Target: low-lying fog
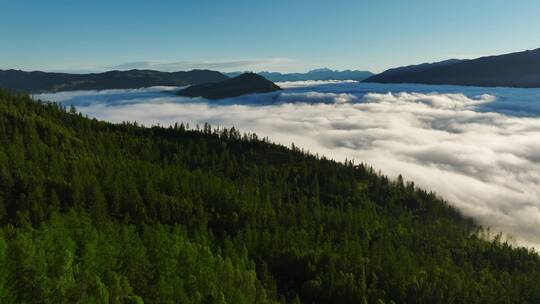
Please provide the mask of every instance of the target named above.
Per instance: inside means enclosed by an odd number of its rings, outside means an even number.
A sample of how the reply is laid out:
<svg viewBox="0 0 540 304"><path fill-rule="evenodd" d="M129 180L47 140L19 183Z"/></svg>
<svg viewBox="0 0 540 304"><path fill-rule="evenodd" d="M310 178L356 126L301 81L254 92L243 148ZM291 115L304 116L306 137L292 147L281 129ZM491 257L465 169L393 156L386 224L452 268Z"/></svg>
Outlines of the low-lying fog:
<svg viewBox="0 0 540 304"><path fill-rule="evenodd" d="M217 101L179 97L172 94L175 88L154 88L131 90L83 91L36 95L35 98L75 105L79 111L89 116L114 122L135 121L148 125L167 125L182 121L193 125L208 122L215 126L237 127L246 132L254 132L273 141L287 145L294 143L312 152L322 154L338 160L351 159L370 164L392 178L400 174L424 188L435 191L463 212L495 231L502 231L511 235L519 244L540 247L540 89L480 88L476 87L368 84L352 82L313 81L277 83L286 90L277 93L253 95Z"/></svg>

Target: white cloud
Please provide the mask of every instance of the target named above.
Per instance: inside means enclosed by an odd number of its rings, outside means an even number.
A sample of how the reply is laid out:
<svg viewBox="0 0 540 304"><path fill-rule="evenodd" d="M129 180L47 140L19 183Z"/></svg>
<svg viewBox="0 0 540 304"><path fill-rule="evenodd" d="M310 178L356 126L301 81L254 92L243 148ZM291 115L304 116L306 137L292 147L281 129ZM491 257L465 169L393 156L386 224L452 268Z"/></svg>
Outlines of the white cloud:
<svg viewBox="0 0 540 304"><path fill-rule="evenodd" d="M293 62L293 60L288 58L264 58L262 59L244 59L224 61L180 61L174 62L152 61L140 61L128 62L107 67L109 69L129 70L130 69L148 69L173 72L171 71L178 71L196 69L213 69L223 71L228 71L247 70L263 68L274 68L281 65Z"/></svg>
<svg viewBox="0 0 540 304"><path fill-rule="evenodd" d="M307 92L289 93L281 93L279 96L279 102L291 102L306 101L312 103L344 103L351 102L359 100L355 95L347 93L324 93L312 91Z"/></svg>
<svg viewBox="0 0 540 304"><path fill-rule="evenodd" d="M435 191L463 212L495 230L511 234L522 244L540 247L540 135L540 118L511 116L493 112L480 112L479 107L496 107L499 102L493 94L476 94L471 97L458 93L369 93L362 95L347 93L321 92L309 86L306 91L291 90L278 94L255 95L213 104L201 99L192 99L161 94L147 96L130 93L123 97L117 95L113 107L110 96L83 96L84 101L79 108L83 113L110 121L137 121L147 125L158 124L167 125L179 121L238 127L244 131L254 132L286 145L292 142L309 150L340 160L347 158L369 163L386 174L394 177L401 174L423 187ZM522 101L517 95L513 110L520 101L529 107L530 91ZM253 105L260 97L263 105ZM64 100L66 96L59 95L59 99ZM54 99L54 94L46 97ZM76 98L67 101L77 102Z"/></svg>
<svg viewBox="0 0 540 304"><path fill-rule="evenodd" d="M96 100L96 96L119 96L121 97L114 100L116 101L128 98L133 95L139 94L158 93L159 96L163 96L159 93L166 92L171 92L176 90L180 87L168 86L155 86L153 87L134 89L119 89L97 90L66 91L59 92L53 93L44 93L33 95L37 98L44 100L53 100L59 102L69 101L75 98L79 99L86 97Z"/></svg>

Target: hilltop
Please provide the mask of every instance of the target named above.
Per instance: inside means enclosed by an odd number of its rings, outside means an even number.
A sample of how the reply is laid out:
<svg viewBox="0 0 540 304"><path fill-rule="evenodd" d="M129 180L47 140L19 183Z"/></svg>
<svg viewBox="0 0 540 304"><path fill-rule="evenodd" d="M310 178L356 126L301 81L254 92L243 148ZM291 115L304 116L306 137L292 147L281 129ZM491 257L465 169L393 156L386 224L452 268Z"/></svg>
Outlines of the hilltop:
<svg viewBox="0 0 540 304"><path fill-rule="evenodd" d="M245 73L235 77L219 82L214 83L194 85L181 90L177 92L178 95L190 97L201 97L209 99L220 99L239 96L241 95L259 93L266 93L281 90L281 88L272 82L257 74L253 73Z"/></svg>

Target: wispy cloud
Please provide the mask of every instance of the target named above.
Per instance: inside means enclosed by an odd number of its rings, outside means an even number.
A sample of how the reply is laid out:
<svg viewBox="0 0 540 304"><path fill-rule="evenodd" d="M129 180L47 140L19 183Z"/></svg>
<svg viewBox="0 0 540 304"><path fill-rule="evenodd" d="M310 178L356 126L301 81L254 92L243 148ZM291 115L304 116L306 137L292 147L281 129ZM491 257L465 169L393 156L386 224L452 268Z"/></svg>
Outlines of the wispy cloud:
<svg viewBox="0 0 540 304"><path fill-rule="evenodd" d="M148 125L157 124L168 125L181 120L192 124L209 122L214 125L235 126L245 131L252 131L288 146L292 142L309 150L340 160L351 158L368 163L392 177L402 174L424 188L436 191L465 214L494 229L511 234L522 244L540 247L540 149L540 118L512 116L490 111L501 104L519 113L519 108L529 107L533 113L540 114L540 105L536 102L533 109L528 99L538 99L540 91L512 89L511 94L500 88L492 94L465 95L458 93L369 93L361 95L342 91L337 87L332 91L327 87L323 88L309 87L305 91L287 90L277 95L253 95L214 104L203 99L192 99L162 94L156 91L128 91L113 98L109 95L72 93L71 97L64 95L48 95L46 99L61 99L68 103L76 103L84 114L111 121L137 121ZM259 101L263 105L252 105ZM500 94L512 98L496 96Z"/></svg>
<svg viewBox="0 0 540 304"><path fill-rule="evenodd" d="M239 71L253 71L270 70L274 71L287 70L301 66L298 61L290 58L256 58L254 59L241 59L217 61L170 61L149 60L125 62L123 63L106 65L86 62L75 62L68 64L64 63L60 66L47 66L31 67L19 66L18 68L29 71L38 70L53 72L78 73L97 73L111 70L149 69L170 72L197 69L207 69L216 70L224 72ZM14 67L6 65L7 66L0 66L0 69L9 69Z"/></svg>
<svg viewBox="0 0 540 304"><path fill-rule="evenodd" d="M151 69L165 71L175 71L197 69L211 69L224 71L248 70L266 68L270 68L293 62L293 60L288 58L268 58L264 59L247 59L223 61L181 61L173 62L151 61L134 61L106 67L109 69L117 69L121 70L136 69Z"/></svg>

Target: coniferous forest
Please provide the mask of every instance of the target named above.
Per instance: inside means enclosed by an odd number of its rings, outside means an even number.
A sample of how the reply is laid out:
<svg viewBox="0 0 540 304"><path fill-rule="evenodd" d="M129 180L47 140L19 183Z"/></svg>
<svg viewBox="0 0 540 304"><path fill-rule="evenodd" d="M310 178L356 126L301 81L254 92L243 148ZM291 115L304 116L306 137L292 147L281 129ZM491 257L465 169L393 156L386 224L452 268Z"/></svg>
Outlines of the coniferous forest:
<svg viewBox="0 0 540 304"><path fill-rule="evenodd" d="M58 104L33 101L29 96L0 91L0 303L380 303L540 303L540 257L531 250L512 246L498 238L485 238L483 229L435 195L401 179L391 180L363 164L339 163L306 152L296 147L288 148L233 129L192 128L180 123L172 127L142 127L135 123L113 124L85 118L74 109L67 110Z"/></svg>

